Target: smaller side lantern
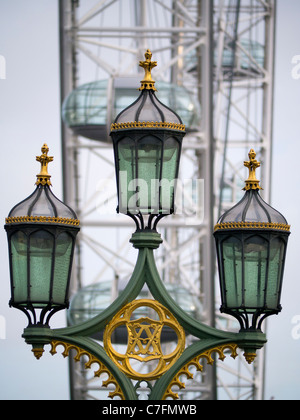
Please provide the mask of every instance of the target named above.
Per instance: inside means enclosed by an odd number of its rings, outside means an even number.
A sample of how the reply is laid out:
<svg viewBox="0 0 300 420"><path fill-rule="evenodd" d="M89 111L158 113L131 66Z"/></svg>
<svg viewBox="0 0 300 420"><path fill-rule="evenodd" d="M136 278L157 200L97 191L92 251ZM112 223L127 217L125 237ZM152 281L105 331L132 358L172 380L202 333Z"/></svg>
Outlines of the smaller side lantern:
<svg viewBox="0 0 300 420"><path fill-rule="evenodd" d="M263 320L270 315L279 313L282 309L280 303L283 275L288 237L290 233L290 227L283 215L267 204L261 197L259 193L261 189L259 182L256 178L256 169L261 165L256 159L256 153L252 149L249 154L250 160L243 163L249 170L249 177L246 181L245 194L239 203L220 217L214 232L218 262L222 305L220 310L235 317L239 322L242 330L260 330Z"/></svg>
<svg viewBox="0 0 300 420"><path fill-rule="evenodd" d="M10 306L20 309L27 315L30 325L48 326L50 317L56 312L69 306L68 294L70 277L76 236L79 230L79 221L74 211L58 199L51 191L51 177L48 173L48 163L54 159L48 156L49 147L45 143L42 148L42 155L35 158L41 163L41 172L37 175L36 188L31 195L13 208L6 219L5 229L8 237L11 286L11 295ZM40 310L39 322L37 318L37 310Z"/></svg>

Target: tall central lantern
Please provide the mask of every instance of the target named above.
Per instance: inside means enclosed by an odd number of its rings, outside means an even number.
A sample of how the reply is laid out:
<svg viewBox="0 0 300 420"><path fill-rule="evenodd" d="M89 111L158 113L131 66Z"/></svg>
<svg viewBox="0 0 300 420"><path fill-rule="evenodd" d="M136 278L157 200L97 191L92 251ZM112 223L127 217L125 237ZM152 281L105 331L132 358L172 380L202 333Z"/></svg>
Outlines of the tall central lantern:
<svg viewBox="0 0 300 420"><path fill-rule="evenodd" d="M133 218L136 224L137 230L151 229L155 231L158 221L164 216L174 213L174 205L176 185L176 181L178 174L182 140L185 134L185 128L180 117L173 111L158 100L155 94L156 89L151 74L152 69L158 64L151 60L153 54L148 49L145 54L145 61L140 61L139 65L145 70L145 75L140 88L141 93L135 102L121 112L116 118L111 127L111 136L113 141L115 161L118 198L118 206L117 211ZM144 217L148 217L147 225Z"/></svg>

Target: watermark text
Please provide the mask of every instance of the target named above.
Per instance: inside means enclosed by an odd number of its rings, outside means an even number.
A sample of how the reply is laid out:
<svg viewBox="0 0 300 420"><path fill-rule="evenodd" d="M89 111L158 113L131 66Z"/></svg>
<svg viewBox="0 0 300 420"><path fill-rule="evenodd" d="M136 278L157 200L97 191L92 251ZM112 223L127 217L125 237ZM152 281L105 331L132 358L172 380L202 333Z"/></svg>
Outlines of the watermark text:
<svg viewBox="0 0 300 420"><path fill-rule="evenodd" d="M2 338L2 340L6 339L6 321L4 316L0 315L0 341Z"/></svg>
<svg viewBox="0 0 300 420"><path fill-rule="evenodd" d="M296 315L291 319L293 320L291 322L294 326L291 333L293 339L295 340L299 340L300 338L300 315Z"/></svg>
<svg viewBox="0 0 300 420"><path fill-rule="evenodd" d="M136 214L140 212L145 212L145 209L149 209L149 213L171 214L174 206L174 214L185 218L185 224L199 224L203 223L204 217L204 179L177 179L173 180L163 179L153 179L148 183L143 179L128 179L128 175L126 171L120 172L119 183L119 195L118 199L119 207L119 211L126 214L128 210L132 214ZM97 192L97 202L96 204L97 212L103 215L115 214L116 208L117 196L115 180L110 179L101 179L98 183L96 188Z"/></svg>
<svg viewBox="0 0 300 420"><path fill-rule="evenodd" d="M295 80L299 80L300 78L300 55L294 55L292 59L292 64L295 66L293 66L291 74L293 79Z"/></svg>

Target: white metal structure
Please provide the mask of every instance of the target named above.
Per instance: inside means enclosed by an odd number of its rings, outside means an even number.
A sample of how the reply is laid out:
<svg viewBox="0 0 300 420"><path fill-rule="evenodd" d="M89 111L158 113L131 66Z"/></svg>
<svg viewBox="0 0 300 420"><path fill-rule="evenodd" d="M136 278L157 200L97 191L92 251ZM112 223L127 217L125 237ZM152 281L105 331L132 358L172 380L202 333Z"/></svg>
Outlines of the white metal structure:
<svg viewBox="0 0 300 420"><path fill-rule="evenodd" d="M262 165L260 177L264 189L263 194L266 201L270 200L272 136L273 98L273 77L274 61L276 0L265 1L255 0L215 0L214 5L214 34L215 46L214 55L214 138L215 142L214 157L214 185L211 190L215 192L215 219L239 200L245 177L245 173L241 156L247 157L248 150L254 148ZM264 393L264 353L261 352L252 372L252 382L248 375L247 368L242 360L239 360L238 371L234 370L237 378L236 386L231 387L223 383L227 395L235 399L263 399ZM221 323L222 317L218 316L216 321Z"/></svg>
<svg viewBox="0 0 300 420"><path fill-rule="evenodd" d="M241 184L245 177L242 164L250 148L254 147L263 164L262 184L268 199L271 146L275 0L84 0L60 0L61 80L61 96L63 101L77 86L97 80L107 79L110 87L121 76L137 75L137 62L142 59L146 49L150 48L158 65L153 74L153 78L183 86L200 102L201 114L196 129L185 136L180 179L203 179L205 184L198 182L201 192L197 207L193 206L192 218L187 215L190 209L187 204L179 214L165 218L158 227L165 241L158 258L158 268L165 281L186 287L196 296L201 320L209 324L231 328L230 321L225 317L215 316L215 295L214 288L215 266L212 232L219 212L236 202ZM135 225L124 216L115 214L116 198L114 194L114 168L112 148L106 136L100 141L90 140L74 134L62 123L63 170L64 174L64 199L77 211L82 226L77 254L77 263L73 274L72 293L87 285L109 281L113 284L111 298L116 297L119 281L128 278L134 266L136 254L128 242ZM204 375L187 384L182 399L214 399L218 397L226 399L262 399L264 362L262 357L253 369L244 366L242 361L234 364L222 363L223 369L207 368ZM83 367L70 362L71 399L101 398ZM186 204L196 190L184 188ZM108 108L113 109L113 96L107 95Z"/></svg>

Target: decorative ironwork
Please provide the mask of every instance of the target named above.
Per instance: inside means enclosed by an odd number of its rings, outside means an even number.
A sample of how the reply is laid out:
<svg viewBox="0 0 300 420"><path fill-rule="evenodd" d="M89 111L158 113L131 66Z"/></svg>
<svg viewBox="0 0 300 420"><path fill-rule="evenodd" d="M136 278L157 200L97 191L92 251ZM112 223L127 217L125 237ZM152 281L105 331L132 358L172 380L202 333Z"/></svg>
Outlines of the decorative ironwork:
<svg viewBox="0 0 300 420"><path fill-rule="evenodd" d="M35 348L37 347L33 347L32 351L36 359L39 360L42 356L44 352L44 349L39 347Z"/></svg>
<svg viewBox="0 0 300 420"><path fill-rule="evenodd" d="M49 148L46 143L41 147L42 155L38 157L37 155L36 160L41 163L41 170L37 177L36 185L47 185L51 186L51 182L50 181L51 175L49 175L48 170L48 163L52 162L54 158L49 156L48 157Z"/></svg>
<svg viewBox="0 0 300 420"><path fill-rule="evenodd" d="M219 360L224 361L225 357L225 351L227 350L231 351L231 357L235 359L238 356L237 351L238 346L235 344L227 344L221 346L215 347L204 352L194 358L184 365L178 372L172 380L169 385L162 399L165 400L168 398L171 398L175 400L180 398L178 394L172 391L172 387L175 386L179 387L181 389L185 388L185 384L181 381L180 376L185 375L189 379L193 379L194 375L190 372L189 368L191 365L195 366L197 371L202 372L203 370L203 366L200 362L201 359L205 359L209 365L213 365L215 361L212 357L213 352L219 354Z"/></svg>
<svg viewBox="0 0 300 420"><path fill-rule="evenodd" d="M75 350L77 352L73 359L77 362L79 362L82 356L87 356L89 360L85 364L85 369L91 369L92 364L96 363L99 365L99 369L94 372L94 376L99 378L104 373L108 375L108 379L102 381L102 387L106 387L110 384L115 385L115 390L110 392L109 393L108 397L112 399L118 396L120 398L123 400L125 399L124 395L117 381L107 367L99 360L89 352L80 348L78 346L60 341L52 341L51 344L52 347L50 353L54 356L57 352L56 348L61 344L64 348L63 354L62 352L63 357L68 357L71 350Z"/></svg>
<svg viewBox="0 0 300 420"><path fill-rule="evenodd" d="M252 362L256 350L260 349L266 342L266 337L261 331L251 332L229 333L204 325L185 313L168 294L156 269L153 251L158 248L162 241L160 235L156 232L143 231L134 233L131 239L133 246L139 250L138 259L132 276L122 294L106 310L90 320L81 324L56 330L48 328L29 327L24 330L23 336L27 344L33 345L33 352L38 359L42 356L44 345L52 344L51 354L56 354L56 347L60 344L64 346L63 357L68 356L71 349L76 351L75 361L79 360L85 354L89 359L85 365L87 369L96 361L100 367L95 373L95 377L105 372L109 375L108 380L103 382L104 387L112 382L117 388L109 395L110 399L116 396L129 400L138 398L138 385L145 380L149 399L177 398L171 387L177 383L182 389L181 374L192 377L189 366L194 365L201 371L200 359L205 358L209 364L213 364L212 352L217 352L222 361L225 357L225 349L231 350L232 357L236 357L236 348L240 346L245 352L246 361ZM121 327L127 331L127 348L124 354L120 354L113 346L113 335L116 329ZM164 354L162 343L162 333L164 328L172 331L172 349L170 354ZM147 299L134 300L146 283L154 300ZM103 346L91 339L94 333L104 330ZM136 365L143 363L147 365L147 374L135 371ZM195 337L193 344L186 347L185 334L190 334ZM145 307L149 310L150 314L144 311Z"/></svg>
<svg viewBox="0 0 300 420"><path fill-rule="evenodd" d="M129 303L118 312L107 326L104 335L104 347L107 353L115 363L128 377L138 380L150 380L157 379L175 363L182 353L185 347L185 334L183 329L169 310L155 300L141 299ZM121 354L115 350L112 344L112 336L117 327L127 326L128 344L125 354ZM164 327L171 328L175 333L177 337L177 347L169 354L164 354L162 350L161 341L161 335ZM132 359L145 363L154 361L157 363L154 369L146 374L135 371L131 364ZM136 319L134 312L142 307L147 307L152 309L158 316L159 320L155 320L149 317L140 317Z"/></svg>
<svg viewBox="0 0 300 420"><path fill-rule="evenodd" d="M260 181L256 179L256 169L260 166L260 162L255 159L256 155L255 150L251 149L248 156L250 160L244 162L244 166L248 168L249 170L249 176L247 180L246 181L246 185L243 189L247 191L252 189L253 190L257 190L262 189L259 184Z"/></svg>
<svg viewBox="0 0 300 420"><path fill-rule="evenodd" d="M248 364L251 365L253 363L257 356L255 353L248 353L246 354L245 352L244 356Z"/></svg>
<svg viewBox="0 0 300 420"><path fill-rule="evenodd" d="M151 72L153 68L157 66L157 62L155 61L151 61L152 55L151 51L148 48L145 54L145 61L141 61L139 62L139 66L143 68L145 70L145 74L144 78L141 82L141 88L138 90L152 90L156 91L156 89L154 86L155 82L152 78Z"/></svg>
<svg viewBox="0 0 300 420"><path fill-rule="evenodd" d="M268 229L284 231L290 231L290 225L289 225L282 223L274 223L252 222L227 222L225 223L220 223L215 225L214 230L214 231L218 230L233 229Z"/></svg>
<svg viewBox="0 0 300 420"><path fill-rule="evenodd" d="M159 128L170 129L180 131L185 131L185 125L183 124L167 122L158 122L150 121L140 122L134 121L134 122L112 123L111 126L111 131L119 130L123 129L142 128Z"/></svg>
<svg viewBox="0 0 300 420"><path fill-rule="evenodd" d="M158 273L155 263L153 252L163 242L156 230L157 221L164 215L159 202L159 212L154 214L146 206L139 211L141 226L136 221L137 229L130 241L139 252L138 259L131 277L122 293L105 310L86 322L60 329L50 330L49 320L53 313L68 306L68 294L71 260L70 255L60 250L54 252L53 244L62 245L56 240L59 236L51 225L41 229L29 226L8 226L10 231L23 228L26 232L16 243L17 252L29 260L23 259L22 267L28 278L20 292L22 298L26 291L26 300L17 296L16 304L28 315L29 323L23 334L26 342L32 345L35 357L39 359L44 351L44 345L51 344L51 355L56 354L58 345L64 346L63 357L69 356L71 349L76 351L74 360L78 362L85 355L88 359L84 368L89 369L94 362L100 366L93 374L99 378L104 372L109 378L102 381L102 386L115 385L115 390L109 393L109 398L137 399L137 389L144 380L147 384L151 399L179 398L171 388L176 385L181 389L185 387L179 376L184 375L189 379L194 378L189 368L192 364L201 373L204 367L199 361L204 358L210 366L214 364L213 353L218 353L220 361L225 359L225 351L229 350L234 359L237 355L237 347L244 349L247 362L252 363L258 350L266 343L266 337L260 329L263 318L279 311L280 283L275 294L278 298L275 303L271 292L269 310L263 299L264 306L245 305L245 281L236 281L232 288L232 271L235 275L237 263L243 264L241 271L244 275L246 263L250 271L254 271L251 258L246 261L244 249L250 254L254 248L261 250L267 240L248 242L244 239L240 262L231 241L219 260L224 263L223 255L229 248L228 258L235 262L228 265L221 278L221 291L223 295L244 296L238 306L231 303L221 309L239 319L241 326L240 333L229 333L205 324L192 317L177 304L168 292ZM154 83L150 72L157 62L151 62L151 53L148 49L145 55L146 61L139 63L145 70L145 78L142 82L140 98L118 116L111 130L122 130L131 129L132 138L128 144L123 132L113 133L117 174L121 172L120 160L132 176L134 165L138 166L139 157L148 149L140 141L144 130L134 130L146 127L143 134L160 133L156 128L168 128L180 131L184 129L179 116L154 99ZM77 222L75 212L63 204L63 213L58 213L49 196L50 176L47 169L54 157L48 157L49 147L44 143L41 156L37 157L42 166L37 183L35 205L43 192L48 199L51 209L50 215L31 218L33 195L15 207L20 212L8 214L9 223L43 222L48 223ZM284 217L274 210L275 220L269 217L268 207L264 208L262 199L258 198L259 183L254 172L260 166L253 148L249 154L250 161L244 163L249 170L249 177L246 182L246 194L249 199L246 204L242 200L243 218L220 218L216 229L254 228L252 222L248 223L245 217L254 196L256 206L264 209L266 219L256 218L255 228L286 230L288 225L283 225ZM177 178L183 133L171 133L176 145L171 143L168 149L165 133L159 139L159 147L155 147L153 155L146 158L150 160L150 168L154 164L160 167L160 177L163 173L163 163L173 159L172 166L167 172L172 180ZM162 122L121 122L120 116L137 120L149 98L155 110L159 110ZM40 287L40 275L46 264L41 265L42 269L36 270L35 287L29 282L29 268L35 264L39 267L35 260L30 266L30 258L43 257L48 264L51 276L46 276ZM128 338L126 352L122 354L113 346L113 335L118 328L125 330ZM280 272L282 278L287 233L267 232L268 236L283 236L283 243L274 242L274 249L280 257ZM27 240L28 249L23 250L24 235L34 235L35 230L49 233L51 239L41 236L44 246L40 255L40 240L32 244ZM61 267L67 264L58 264L59 270L55 270L54 256L58 258L65 255L68 263L65 278L65 285L61 286ZM173 347L168 352L162 345L163 329L172 330ZM43 295L34 301L31 297L31 288L35 293L48 289L48 277L52 279L55 273L55 278L50 283L50 292L46 302ZM73 247L78 227L59 226L55 229L70 231L68 240ZM154 299L135 300L144 286L148 288ZM260 271L258 276L261 280L261 266L269 260L270 248L268 244L267 257L260 263L261 254L254 262ZM166 123L163 109L168 109L172 114L176 123ZM104 330L103 346L93 340L94 334ZM19 208L24 202L29 204L27 216L13 217L23 213ZM16 251L11 268L18 273L20 267ZM229 234L225 231L216 233L223 245ZM136 364L147 364L147 374L136 370ZM186 349L185 334L193 335L193 342ZM142 211L149 216L147 228L142 220ZM40 322L36 322L35 308L41 309ZM59 298L54 302L53 283L58 279L55 291ZM254 321L249 329L247 308ZM74 215L74 219L65 219L57 216L67 214ZM27 309L33 311L34 323L30 319ZM51 311L43 325L44 318L47 310ZM131 216L127 202L125 214ZM240 236L255 236L243 231ZM62 203L53 195L53 199L57 204ZM122 160L118 151L125 152ZM147 308L149 312L140 311L141 307ZM158 216L155 223L151 225L154 216ZM133 145L136 156L132 160ZM145 177L149 185L153 179ZM37 255L32 255L31 244ZM17 286L22 283L17 275ZM240 284L241 294L237 289L236 284ZM149 162L143 167L145 174ZM263 315L256 328L257 319ZM169 214L174 212L172 203ZM172 155L163 155L166 150ZM254 289L254 294L258 301L258 295ZM270 291L264 286L263 292ZM16 288L12 281L12 291ZM175 199L172 192L169 198ZM275 283L271 275L271 284ZM150 381L155 381L153 387Z"/></svg>
<svg viewBox="0 0 300 420"><path fill-rule="evenodd" d="M36 216L20 216L16 217L8 217L5 219L5 223L7 224L24 223L48 223L63 224L67 225L78 226L80 225L80 221L78 219L66 218L58 217Z"/></svg>

